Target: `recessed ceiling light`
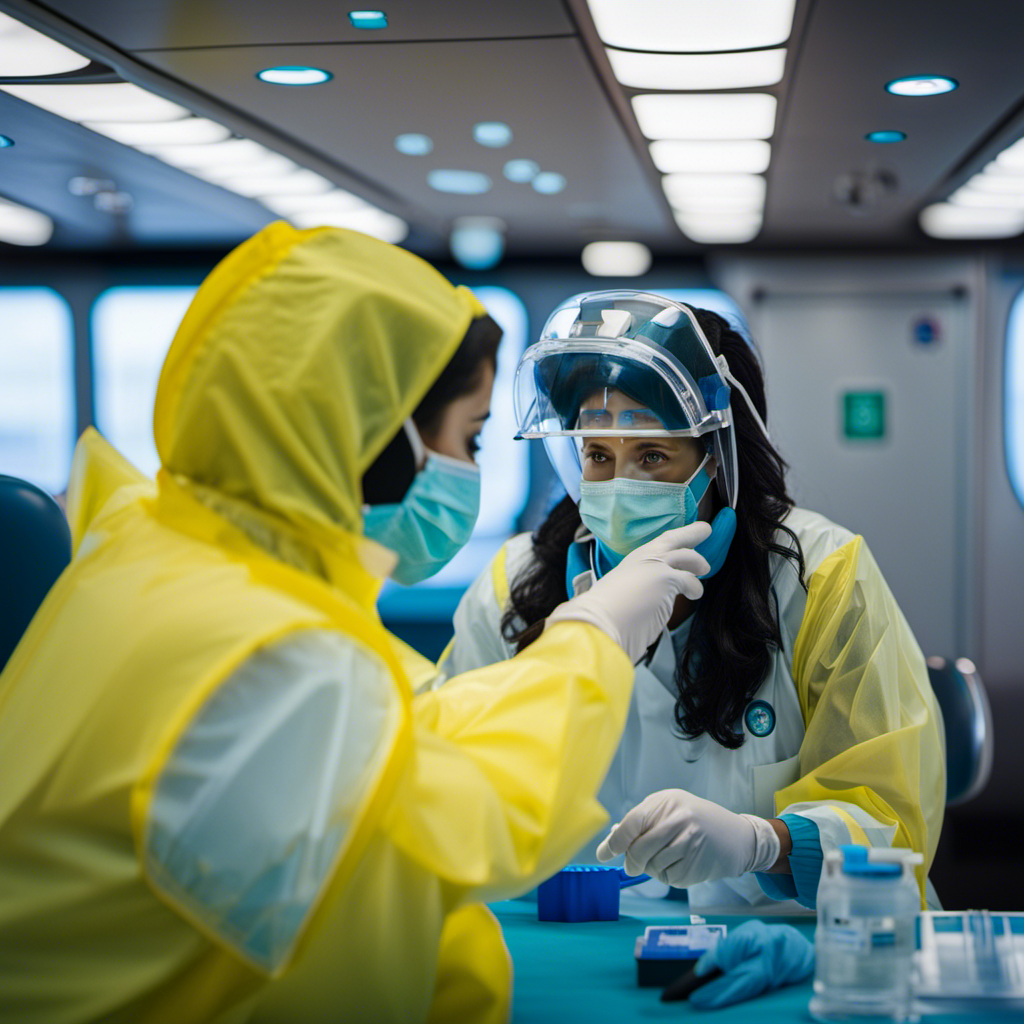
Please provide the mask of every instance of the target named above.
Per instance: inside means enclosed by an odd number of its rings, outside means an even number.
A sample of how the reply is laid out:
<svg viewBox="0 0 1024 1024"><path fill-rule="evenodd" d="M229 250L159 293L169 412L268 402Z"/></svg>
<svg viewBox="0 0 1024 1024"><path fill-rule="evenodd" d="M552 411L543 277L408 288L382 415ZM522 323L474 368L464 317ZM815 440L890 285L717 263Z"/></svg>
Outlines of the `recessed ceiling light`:
<svg viewBox="0 0 1024 1024"><path fill-rule="evenodd" d="M513 137L511 127L501 122L482 122L475 125L473 129L473 135L476 142L481 145L491 148L501 148L511 143Z"/></svg>
<svg viewBox="0 0 1024 1024"><path fill-rule="evenodd" d="M886 84L886 90L895 95L915 97L929 96L941 94L955 90L959 83L954 79L942 76L910 76L893 80Z"/></svg>
<svg viewBox="0 0 1024 1024"><path fill-rule="evenodd" d="M527 183L533 180L540 171L540 167L535 161L527 159L514 159L509 161L504 165L503 172L504 176L510 181L518 183Z"/></svg>
<svg viewBox="0 0 1024 1024"><path fill-rule="evenodd" d="M735 94L645 94L634 97L631 102L641 130L649 139L681 139L704 140L731 139L764 139L770 137L774 129L777 101L773 95L755 93Z"/></svg>
<svg viewBox="0 0 1024 1024"><path fill-rule="evenodd" d="M648 247L639 242L593 242L584 247L581 256L582 263L587 272L595 276L639 276L647 272L651 266L652 256Z"/></svg>
<svg viewBox="0 0 1024 1024"><path fill-rule="evenodd" d="M219 143L146 147L148 152L173 165L187 169L194 169L198 172L226 173L233 174L237 172L258 174L287 173L296 169L296 165L286 157L271 151L250 139L230 139Z"/></svg>
<svg viewBox="0 0 1024 1024"><path fill-rule="evenodd" d="M183 145L212 143L228 139L231 134L229 129L215 122L200 117L190 117L173 121L132 123L83 121L89 129L126 145L140 147L163 145Z"/></svg>
<svg viewBox="0 0 1024 1024"><path fill-rule="evenodd" d="M356 11L350 11L348 15L350 22L355 28L366 30L373 30L386 28L388 24L385 12L378 10L358 10Z"/></svg>
<svg viewBox="0 0 1024 1024"><path fill-rule="evenodd" d="M450 237L450 249L453 256L460 265L468 269L479 270L490 269L499 263L504 253L505 245L505 223L499 219L492 217L460 217L455 220Z"/></svg>
<svg viewBox="0 0 1024 1024"><path fill-rule="evenodd" d="M154 122L174 120L188 116L190 112L179 105L129 83L98 83L94 84L12 84L0 85L1 90L74 122L94 121L99 122Z"/></svg>
<svg viewBox="0 0 1024 1024"><path fill-rule="evenodd" d="M395 149L406 155L416 156L429 154L433 149L432 139L427 135L419 133L405 133L397 136L394 141Z"/></svg>
<svg viewBox="0 0 1024 1024"><path fill-rule="evenodd" d="M924 232L935 238L993 238L1010 237L1021 233L1024 228L1024 210L981 208L954 205L949 203L938 203L926 207L919 216L919 222Z"/></svg>
<svg viewBox="0 0 1024 1024"><path fill-rule="evenodd" d="M35 246L44 244L51 238L54 228L53 219L38 211L0 198L0 241L23 246Z"/></svg>
<svg viewBox="0 0 1024 1024"><path fill-rule="evenodd" d="M534 190L542 194L550 195L559 193L565 189L567 184L566 178L560 173L548 171L542 171L534 177L531 183Z"/></svg>
<svg viewBox="0 0 1024 1024"><path fill-rule="evenodd" d="M4 135L0 135L0 149L7 148L14 146L14 141L8 137Z"/></svg>
<svg viewBox="0 0 1024 1024"><path fill-rule="evenodd" d="M715 141L661 140L650 143L650 153L655 166L663 173L689 172L694 173L761 173L768 169L771 153L770 143L760 140L729 140Z"/></svg>
<svg viewBox="0 0 1024 1024"><path fill-rule="evenodd" d="M397 244L404 240L409 231L408 224L400 218L377 208L367 205L360 208L344 211L328 207L321 209L311 208L298 213L290 214L288 218L296 227L303 228L330 226L346 228L367 234L393 244Z"/></svg>
<svg viewBox="0 0 1024 1024"><path fill-rule="evenodd" d="M305 86L319 84L329 81L333 77L331 73L323 69L305 66L277 66L260 70L255 76L266 83L288 86Z"/></svg>
<svg viewBox="0 0 1024 1024"><path fill-rule="evenodd" d="M61 74L85 68L91 60L45 35L0 12L0 68L4 77L35 77Z"/></svg>
<svg viewBox="0 0 1024 1024"><path fill-rule="evenodd" d="M763 87L777 84L783 77L786 49L758 50L736 53L697 54L649 53L610 49L606 51L614 73L620 83L630 88L664 90L708 90Z"/></svg>
<svg viewBox="0 0 1024 1024"><path fill-rule="evenodd" d="M907 137L904 132L896 130L879 130L870 132L865 135L865 139L872 142L882 144L889 144L904 141Z"/></svg>
<svg viewBox="0 0 1024 1024"><path fill-rule="evenodd" d="M447 193L473 195L486 193L491 187L491 179L483 173L465 170L443 169L437 169L429 172L428 177L428 184L436 190Z"/></svg>
<svg viewBox="0 0 1024 1024"><path fill-rule="evenodd" d="M777 46L787 40L791 31L795 0L729 0L728 4L708 0L587 0L598 34L606 45L631 50L684 53L746 50Z"/></svg>

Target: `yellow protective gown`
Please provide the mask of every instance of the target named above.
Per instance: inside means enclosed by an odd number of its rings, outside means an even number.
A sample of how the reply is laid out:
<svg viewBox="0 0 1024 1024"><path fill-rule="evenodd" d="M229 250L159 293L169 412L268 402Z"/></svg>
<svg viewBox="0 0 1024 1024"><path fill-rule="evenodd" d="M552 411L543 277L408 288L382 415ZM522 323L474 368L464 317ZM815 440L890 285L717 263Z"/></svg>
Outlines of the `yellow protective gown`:
<svg viewBox="0 0 1024 1024"><path fill-rule="evenodd" d="M76 552L0 677L0 1020L36 1022L500 1021L509 1014L510 970L498 925L479 901L523 892L552 872L606 819L594 796L619 738L630 696L632 668L620 648L587 623L559 623L519 659L467 674L441 690L413 698L408 678L425 666L384 630L374 610L384 551L360 537L360 477L447 364L479 305L415 256L356 233L332 229L299 232L275 223L231 254L206 280L178 331L161 376L154 416L162 467L154 487L93 432L77 451L69 506ZM294 701L288 674L265 671L326 650L337 658L319 662ZM210 764L233 766L223 779Z"/></svg>

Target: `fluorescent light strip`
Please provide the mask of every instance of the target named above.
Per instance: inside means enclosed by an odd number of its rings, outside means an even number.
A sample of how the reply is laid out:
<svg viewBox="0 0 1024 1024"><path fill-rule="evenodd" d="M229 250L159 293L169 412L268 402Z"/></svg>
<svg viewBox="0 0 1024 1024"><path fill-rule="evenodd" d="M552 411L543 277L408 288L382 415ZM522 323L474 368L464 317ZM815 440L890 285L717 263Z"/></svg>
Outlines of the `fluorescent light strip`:
<svg viewBox="0 0 1024 1024"><path fill-rule="evenodd" d="M247 197L260 199L272 196L313 196L326 194L334 187L332 182L315 172L303 168L284 175L251 175L226 178L218 184Z"/></svg>
<svg viewBox="0 0 1024 1024"><path fill-rule="evenodd" d="M767 139L774 131L777 102L773 95L755 93L713 94L641 94L631 100L642 133L650 139L723 140Z"/></svg>
<svg viewBox="0 0 1024 1024"><path fill-rule="evenodd" d="M768 169L772 149L767 141L754 140L696 141L674 140L662 140L650 143L650 153L655 166L663 173L761 173Z"/></svg>
<svg viewBox="0 0 1024 1024"><path fill-rule="evenodd" d="M722 243L742 243L752 240L760 231L763 219L759 213L743 214L732 214L720 216L676 214L676 221L681 230L693 241L707 244Z"/></svg>
<svg viewBox="0 0 1024 1024"><path fill-rule="evenodd" d="M672 174L665 177L662 182L664 191L671 205L699 205L707 203L714 205L744 205L752 207L762 206L765 200L766 186L765 179L759 175L747 174Z"/></svg>
<svg viewBox="0 0 1024 1024"><path fill-rule="evenodd" d="M648 53L610 49L606 51L614 73L620 83L628 88L663 90L709 90L766 87L778 83L783 78L786 50L782 48L735 53L690 54Z"/></svg>
<svg viewBox="0 0 1024 1024"><path fill-rule="evenodd" d="M1000 238L1016 236L1024 230L1024 210L1016 210L966 207L947 203L937 203L922 209L919 220L922 230L932 237L949 239L958 238Z"/></svg>
<svg viewBox="0 0 1024 1024"><path fill-rule="evenodd" d="M62 74L78 70L87 66L91 61L86 57L27 26L6 14L0 13L0 72L6 77L36 77Z"/></svg>
<svg viewBox="0 0 1024 1024"><path fill-rule="evenodd" d="M787 40L791 32L795 0L645 0L587 0L599 36L606 45L631 50L682 53L746 50L778 46Z"/></svg>
<svg viewBox="0 0 1024 1024"><path fill-rule="evenodd" d="M83 122L84 126L122 144L139 148L166 145L192 145L216 143L231 138L230 129L213 121L198 117L188 117L172 121L131 123L127 122Z"/></svg>
<svg viewBox="0 0 1024 1024"><path fill-rule="evenodd" d="M171 121L188 116L190 112L181 106L129 83L74 84L34 84L0 85L1 90L76 123L88 121L103 122L152 122Z"/></svg>

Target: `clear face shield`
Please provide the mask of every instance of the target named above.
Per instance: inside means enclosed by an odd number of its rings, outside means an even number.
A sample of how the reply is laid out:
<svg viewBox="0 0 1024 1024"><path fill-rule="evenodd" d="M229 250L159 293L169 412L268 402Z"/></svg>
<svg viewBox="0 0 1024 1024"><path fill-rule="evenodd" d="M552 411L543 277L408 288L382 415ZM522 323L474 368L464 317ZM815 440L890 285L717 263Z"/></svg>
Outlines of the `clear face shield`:
<svg viewBox="0 0 1024 1024"><path fill-rule="evenodd" d="M654 294L625 291L593 292L567 300L550 316L539 341L526 350L515 374L514 405L521 438L542 438L551 462L570 497L578 501L588 439L693 438L716 460L718 489L724 502L735 507L738 491L735 439L730 401L731 391L725 359L715 357L692 312L686 306Z"/></svg>

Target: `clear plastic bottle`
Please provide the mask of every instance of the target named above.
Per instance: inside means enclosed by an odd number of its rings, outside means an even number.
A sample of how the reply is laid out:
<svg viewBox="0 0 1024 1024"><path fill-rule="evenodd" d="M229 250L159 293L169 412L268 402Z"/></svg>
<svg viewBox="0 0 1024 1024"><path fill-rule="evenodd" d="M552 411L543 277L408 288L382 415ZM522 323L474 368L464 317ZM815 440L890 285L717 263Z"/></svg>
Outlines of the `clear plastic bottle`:
<svg viewBox="0 0 1024 1024"><path fill-rule="evenodd" d="M922 905L913 867L922 862L922 856L906 850L871 849L860 846L844 846L826 855L817 897L816 970L810 1013L819 1021L834 1022L869 1016L894 1021L913 1021L912 967L916 942L916 919Z"/></svg>

